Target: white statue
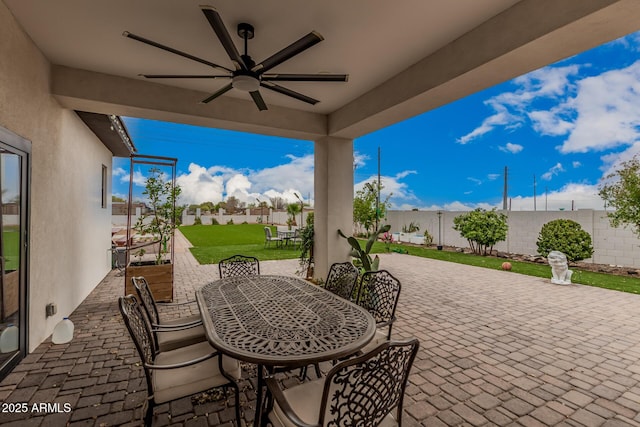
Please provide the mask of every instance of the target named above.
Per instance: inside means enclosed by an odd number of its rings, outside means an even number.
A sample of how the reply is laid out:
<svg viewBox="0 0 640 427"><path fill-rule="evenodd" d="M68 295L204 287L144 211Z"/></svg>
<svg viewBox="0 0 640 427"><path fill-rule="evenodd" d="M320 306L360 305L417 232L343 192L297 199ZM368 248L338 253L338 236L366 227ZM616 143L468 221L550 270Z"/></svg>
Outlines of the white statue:
<svg viewBox="0 0 640 427"><path fill-rule="evenodd" d="M571 284L571 278L573 271L568 269L567 257L564 253L557 251L551 251L548 255L547 259L551 268L552 274L551 283L556 284L563 284L561 285Z"/></svg>

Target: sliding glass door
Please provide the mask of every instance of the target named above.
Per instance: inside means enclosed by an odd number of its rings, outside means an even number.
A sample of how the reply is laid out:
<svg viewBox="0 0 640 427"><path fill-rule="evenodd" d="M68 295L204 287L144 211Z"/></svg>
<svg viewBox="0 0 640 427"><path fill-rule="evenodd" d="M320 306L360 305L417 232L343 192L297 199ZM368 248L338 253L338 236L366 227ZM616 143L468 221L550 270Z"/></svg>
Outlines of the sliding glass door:
<svg viewBox="0 0 640 427"><path fill-rule="evenodd" d="M28 189L30 143L0 127L0 297L0 379L7 375L26 354L27 348L27 270Z"/></svg>

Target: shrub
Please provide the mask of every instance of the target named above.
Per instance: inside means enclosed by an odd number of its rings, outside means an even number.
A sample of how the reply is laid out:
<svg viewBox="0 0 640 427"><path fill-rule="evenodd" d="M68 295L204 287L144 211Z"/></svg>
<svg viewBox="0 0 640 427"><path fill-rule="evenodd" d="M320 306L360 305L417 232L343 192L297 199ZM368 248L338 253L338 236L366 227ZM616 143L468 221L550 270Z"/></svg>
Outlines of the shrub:
<svg viewBox="0 0 640 427"><path fill-rule="evenodd" d="M198 216L196 216L194 220L194 224L192 225L202 225L202 222L200 217Z"/></svg>
<svg viewBox="0 0 640 427"><path fill-rule="evenodd" d="M229 219L227 222L227 225L234 225L233 219Z"/></svg>
<svg viewBox="0 0 640 427"><path fill-rule="evenodd" d="M248 224L248 222L247 221L243 221L242 224Z"/></svg>
<svg viewBox="0 0 640 427"><path fill-rule="evenodd" d="M215 218L212 218L212 223L210 224L215 225L219 225L219 221Z"/></svg>
<svg viewBox="0 0 640 427"><path fill-rule="evenodd" d="M505 214L496 212L496 209L489 211L479 208L472 211L465 213L454 218L454 230L459 231L462 237L466 238L473 252L480 255L486 255L490 254L495 244L506 239L508 229L507 218Z"/></svg>
<svg viewBox="0 0 640 427"><path fill-rule="evenodd" d="M403 225L402 230L402 232L407 233L412 233L416 232L420 230L420 228L419 224L412 221L409 225Z"/></svg>
<svg viewBox="0 0 640 427"><path fill-rule="evenodd" d="M429 232L428 230L425 230L423 234L424 236L424 244L427 245L431 245L433 242L433 237Z"/></svg>
<svg viewBox="0 0 640 427"><path fill-rule="evenodd" d="M573 262L582 260L591 257L593 253L592 240L588 232L582 229L579 223L572 220L564 219L557 219L544 224L538 236L537 245L539 254L546 257L551 251L559 251L564 253L569 261Z"/></svg>

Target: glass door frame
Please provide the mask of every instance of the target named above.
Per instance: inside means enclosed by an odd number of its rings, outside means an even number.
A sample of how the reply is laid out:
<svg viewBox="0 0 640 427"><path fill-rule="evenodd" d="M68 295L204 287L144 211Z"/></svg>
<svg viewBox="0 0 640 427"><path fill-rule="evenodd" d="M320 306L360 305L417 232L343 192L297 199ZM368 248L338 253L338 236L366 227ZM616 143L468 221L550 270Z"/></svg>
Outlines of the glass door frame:
<svg viewBox="0 0 640 427"><path fill-rule="evenodd" d="M28 353L28 345L29 329L28 318L29 274L29 259L30 201L31 157L31 142L0 126L0 148L19 157L20 161L20 189L21 193L20 202L20 258L19 267L20 271L19 278L19 351L10 360L0 367L0 380L6 376Z"/></svg>

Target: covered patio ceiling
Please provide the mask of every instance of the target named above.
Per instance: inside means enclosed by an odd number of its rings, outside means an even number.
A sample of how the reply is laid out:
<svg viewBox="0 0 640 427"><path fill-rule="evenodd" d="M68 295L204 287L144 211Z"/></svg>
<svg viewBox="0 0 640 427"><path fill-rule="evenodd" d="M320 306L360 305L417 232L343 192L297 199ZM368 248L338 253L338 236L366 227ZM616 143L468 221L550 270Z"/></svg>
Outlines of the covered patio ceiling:
<svg viewBox="0 0 640 427"><path fill-rule="evenodd" d="M273 69L271 73L349 73L349 82L286 82L281 85L321 101L313 106L269 90L260 90L269 110L260 112L247 93L233 90L205 105L198 102L227 84L229 80L193 79L148 80L138 74L219 74L219 70L121 36L125 30L231 69L233 65L199 7L203 0L111 0L102 2L79 0L2 0L51 64L51 93L64 107L88 112L145 118L313 140L327 135L353 139L540 67L640 29L640 3L636 0L411 0L330 0L309 2L296 0L236 1L209 0L209 4L218 10L239 51L243 51L242 39L236 35L236 24L244 21L255 26L255 38L249 41L249 54L258 62L315 29L325 40Z"/></svg>

